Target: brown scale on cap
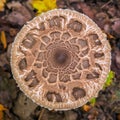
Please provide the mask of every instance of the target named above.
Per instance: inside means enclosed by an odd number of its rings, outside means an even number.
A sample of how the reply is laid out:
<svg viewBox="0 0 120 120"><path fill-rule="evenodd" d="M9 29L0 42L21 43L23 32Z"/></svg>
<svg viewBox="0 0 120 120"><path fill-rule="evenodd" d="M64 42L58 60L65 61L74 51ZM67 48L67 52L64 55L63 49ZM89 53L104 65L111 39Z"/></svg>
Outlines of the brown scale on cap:
<svg viewBox="0 0 120 120"><path fill-rule="evenodd" d="M22 29L18 34L13 44L11 55L11 65L13 74L21 90L36 103L49 109L62 110L67 110L79 107L88 102L91 98L96 97L98 93L102 87L106 79L110 66L110 47L108 41L106 40L106 36L92 20L86 16L80 13L74 11L58 9L59 10L53 10L38 16L28 23Z"/></svg>

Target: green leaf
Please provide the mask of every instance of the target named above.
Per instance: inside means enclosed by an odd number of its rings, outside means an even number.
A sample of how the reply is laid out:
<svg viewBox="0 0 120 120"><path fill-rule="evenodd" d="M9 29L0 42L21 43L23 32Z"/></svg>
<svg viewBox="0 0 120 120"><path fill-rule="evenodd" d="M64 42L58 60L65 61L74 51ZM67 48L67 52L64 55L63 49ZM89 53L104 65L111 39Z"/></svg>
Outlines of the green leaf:
<svg viewBox="0 0 120 120"><path fill-rule="evenodd" d="M112 71L110 71L108 75L107 79L103 87L103 89L104 89L112 84L114 76L115 76L115 73Z"/></svg>
<svg viewBox="0 0 120 120"><path fill-rule="evenodd" d="M94 106L96 102L96 98L93 98L89 101L92 106Z"/></svg>

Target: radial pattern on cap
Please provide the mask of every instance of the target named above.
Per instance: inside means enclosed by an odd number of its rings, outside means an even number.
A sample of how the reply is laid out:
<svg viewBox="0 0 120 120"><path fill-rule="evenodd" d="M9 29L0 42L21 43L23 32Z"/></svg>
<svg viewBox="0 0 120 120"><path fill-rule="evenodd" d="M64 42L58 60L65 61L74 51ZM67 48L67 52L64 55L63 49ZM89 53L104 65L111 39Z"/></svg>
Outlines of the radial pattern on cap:
<svg viewBox="0 0 120 120"><path fill-rule="evenodd" d="M80 13L70 10L65 10L59 9L57 10L53 10L36 17L25 25L18 34L13 44L11 55L11 63L12 71L18 85L23 92L30 98L35 102L40 105L49 109L62 110L74 109L81 106L87 102L92 98L97 96L98 93L102 88L108 74L110 66L110 47L108 41L106 40L106 36L100 29L91 19L84 15Z"/></svg>

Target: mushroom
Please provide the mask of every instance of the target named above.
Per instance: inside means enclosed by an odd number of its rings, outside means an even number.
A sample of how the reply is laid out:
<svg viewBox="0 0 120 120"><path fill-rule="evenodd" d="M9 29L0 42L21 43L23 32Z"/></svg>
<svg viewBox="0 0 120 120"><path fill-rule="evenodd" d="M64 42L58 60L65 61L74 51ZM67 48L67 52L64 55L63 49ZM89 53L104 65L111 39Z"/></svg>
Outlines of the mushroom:
<svg viewBox="0 0 120 120"><path fill-rule="evenodd" d="M66 10L60 9L55 9L42 14L36 17L25 25L17 35L14 42L12 46L11 57L11 64L12 72L17 83L21 90L30 98L39 105L49 109L60 110L68 110L77 108L83 105L87 102L93 97L97 97L98 93L102 88L106 80L106 78L110 69L111 57L110 51L111 49L105 34L101 30L90 18L85 15L72 10L64 9Z"/></svg>

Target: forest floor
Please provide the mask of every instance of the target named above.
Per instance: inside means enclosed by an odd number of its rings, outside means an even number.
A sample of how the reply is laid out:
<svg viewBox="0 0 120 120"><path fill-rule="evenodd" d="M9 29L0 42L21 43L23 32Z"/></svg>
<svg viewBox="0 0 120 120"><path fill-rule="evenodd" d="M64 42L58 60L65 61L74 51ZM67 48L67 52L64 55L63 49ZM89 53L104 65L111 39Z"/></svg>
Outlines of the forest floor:
<svg viewBox="0 0 120 120"><path fill-rule="evenodd" d="M10 64L10 55L11 45L16 35L20 30L25 23L35 17L37 10L32 8L28 0L7 0L6 2L3 0L5 2L2 9L0 12L0 120L120 120L120 0L57 0L57 8L71 9L85 14L95 21L99 27L103 30L103 32L107 34L108 40L110 44L112 49L111 53L112 59L111 66L111 70L116 74L111 85L100 91L98 96L93 106L89 104L91 103L87 103L86 106L78 108L73 110L57 112L55 111L49 111L46 109L39 106L34 103L21 92L12 76Z"/></svg>

